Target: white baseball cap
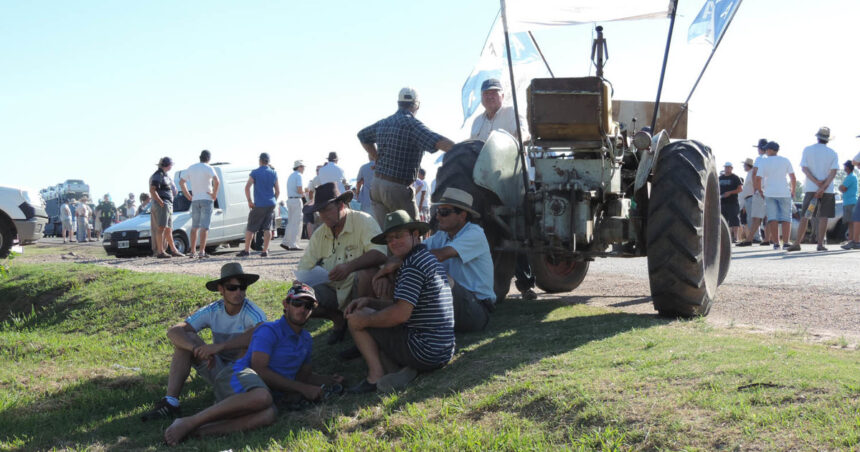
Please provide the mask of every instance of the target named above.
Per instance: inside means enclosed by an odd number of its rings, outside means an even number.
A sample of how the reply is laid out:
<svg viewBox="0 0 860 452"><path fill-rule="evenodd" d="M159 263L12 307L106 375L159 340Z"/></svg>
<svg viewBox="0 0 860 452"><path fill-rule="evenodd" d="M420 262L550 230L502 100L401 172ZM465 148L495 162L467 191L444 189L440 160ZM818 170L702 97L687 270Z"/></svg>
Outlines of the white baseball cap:
<svg viewBox="0 0 860 452"><path fill-rule="evenodd" d="M414 102L418 101L417 93L413 88L409 87L405 87L400 90L398 97L398 102Z"/></svg>

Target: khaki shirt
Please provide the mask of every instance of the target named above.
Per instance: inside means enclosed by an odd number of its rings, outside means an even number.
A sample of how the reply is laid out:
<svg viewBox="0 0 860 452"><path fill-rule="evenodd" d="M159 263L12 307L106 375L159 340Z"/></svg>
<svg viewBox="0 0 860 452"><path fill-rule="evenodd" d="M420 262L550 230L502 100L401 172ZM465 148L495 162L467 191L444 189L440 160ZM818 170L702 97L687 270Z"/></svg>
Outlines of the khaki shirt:
<svg viewBox="0 0 860 452"><path fill-rule="evenodd" d="M320 227L313 233L307 249L298 264L298 270L311 270L319 261L322 267L329 271L339 264L346 263L356 259L370 250L376 250L387 256L387 247L383 245L376 245L371 243L371 238L381 233L380 225L368 214L360 211L348 210L344 227L338 237L334 238L330 227L326 225ZM342 310L345 306L354 283L354 273L350 273L348 277L341 281L330 281L328 284L337 291L338 303Z"/></svg>

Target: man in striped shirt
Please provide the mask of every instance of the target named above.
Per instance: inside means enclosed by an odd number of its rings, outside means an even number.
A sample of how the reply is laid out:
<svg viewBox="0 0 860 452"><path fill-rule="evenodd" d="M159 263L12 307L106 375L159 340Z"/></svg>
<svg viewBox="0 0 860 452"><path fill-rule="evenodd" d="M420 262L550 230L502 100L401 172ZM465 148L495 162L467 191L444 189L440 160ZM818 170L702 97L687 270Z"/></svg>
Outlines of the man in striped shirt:
<svg viewBox="0 0 860 452"><path fill-rule="evenodd" d="M372 239L373 243L386 244L393 255L403 261L396 273L393 300L385 300L363 297L352 301L344 311L351 334L368 367L367 378L349 390L354 393L378 391L389 392L403 388L416 377L419 371L430 371L443 367L453 356L455 343L453 302L450 288L447 283L444 270L439 262L421 242L421 237L430 229L427 223L413 220L405 210L399 210L385 215L383 232Z"/></svg>

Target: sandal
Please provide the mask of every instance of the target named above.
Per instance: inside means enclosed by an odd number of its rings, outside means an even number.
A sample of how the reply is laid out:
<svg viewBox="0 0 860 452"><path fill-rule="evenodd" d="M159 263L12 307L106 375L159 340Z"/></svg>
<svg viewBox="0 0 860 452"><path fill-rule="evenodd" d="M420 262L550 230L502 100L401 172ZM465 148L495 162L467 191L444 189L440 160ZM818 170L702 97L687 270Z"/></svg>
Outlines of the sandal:
<svg viewBox="0 0 860 452"><path fill-rule="evenodd" d="M363 382L351 387L346 391L352 394L360 394L372 392L376 392L377 388L377 385L373 383L369 383L366 378L361 381Z"/></svg>

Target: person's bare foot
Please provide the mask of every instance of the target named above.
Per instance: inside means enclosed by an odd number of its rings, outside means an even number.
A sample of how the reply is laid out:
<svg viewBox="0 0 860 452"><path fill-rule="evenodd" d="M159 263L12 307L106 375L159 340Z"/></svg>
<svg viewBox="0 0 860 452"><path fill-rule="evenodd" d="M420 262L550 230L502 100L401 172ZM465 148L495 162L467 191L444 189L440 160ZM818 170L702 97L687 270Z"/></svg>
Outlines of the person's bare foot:
<svg viewBox="0 0 860 452"><path fill-rule="evenodd" d="M174 446L180 442L189 434L193 427L185 418L178 418L164 431L164 439L167 445Z"/></svg>

